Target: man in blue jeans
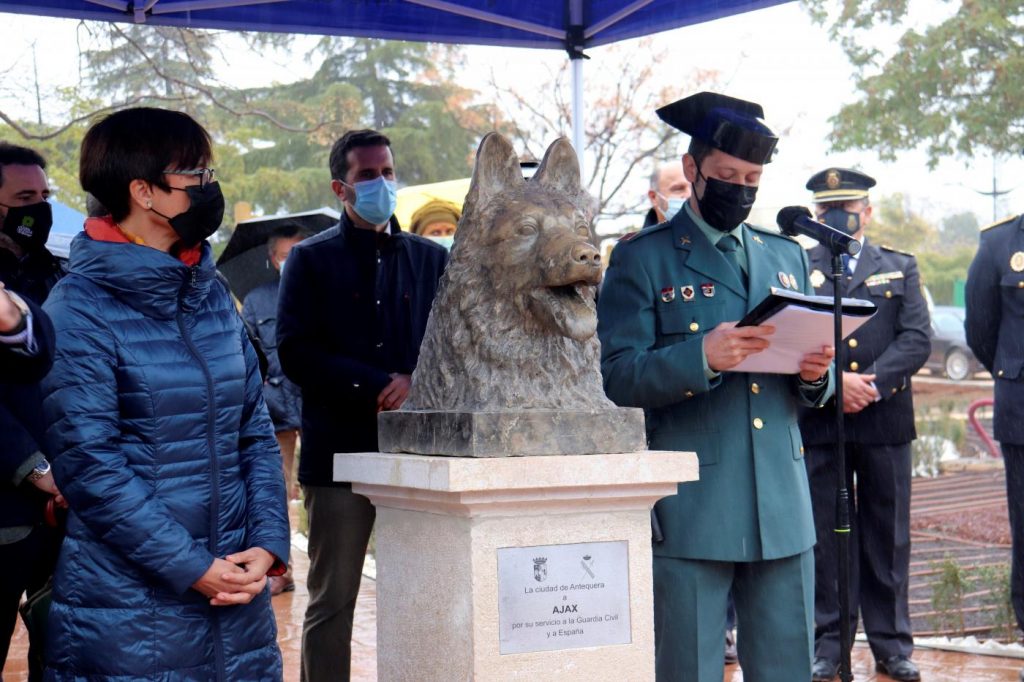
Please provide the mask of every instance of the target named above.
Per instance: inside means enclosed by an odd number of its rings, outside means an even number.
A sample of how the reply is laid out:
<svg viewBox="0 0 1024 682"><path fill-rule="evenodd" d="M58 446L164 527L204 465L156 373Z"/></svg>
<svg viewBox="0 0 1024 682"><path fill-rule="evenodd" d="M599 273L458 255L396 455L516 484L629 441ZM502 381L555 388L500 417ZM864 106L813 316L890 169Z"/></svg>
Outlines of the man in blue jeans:
<svg viewBox="0 0 1024 682"><path fill-rule="evenodd" d="M377 413L400 408L407 395L433 299L447 260L447 249L429 240L401 232L393 216L395 205L395 165L388 138L373 130L348 131L335 144L330 155L331 188L345 207L338 225L293 247L284 270L278 309L278 353L285 375L301 388L303 449L298 472L309 520L309 601L303 630L301 679L305 682L333 682L350 679L352 624L365 552L376 514L368 499L352 493L350 483L333 481L334 453L377 451Z"/></svg>

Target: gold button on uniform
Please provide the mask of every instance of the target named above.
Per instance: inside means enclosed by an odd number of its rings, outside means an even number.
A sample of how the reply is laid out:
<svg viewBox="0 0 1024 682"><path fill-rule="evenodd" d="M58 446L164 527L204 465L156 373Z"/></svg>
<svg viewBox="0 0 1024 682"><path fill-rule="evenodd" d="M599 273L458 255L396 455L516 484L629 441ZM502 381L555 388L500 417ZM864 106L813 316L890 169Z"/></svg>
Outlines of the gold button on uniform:
<svg viewBox="0 0 1024 682"><path fill-rule="evenodd" d="M1004 375L1004 371L1003 370L999 370L997 373L997 376L1001 377Z"/></svg>
<svg viewBox="0 0 1024 682"><path fill-rule="evenodd" d="M685 393L685 397L688 398L690 398L694 396L694 395L693 391L687 390Z"/></svg>
<svg viewBox="0 0 1024 682"><path fill-rule="evenodd" d="M754 418L753 423L754 428L759 430L763 428L764 424L764 423L762 419L758 417L759 418Z"/></svg>
<svg viewBox="0 0 1024 682"><path fill-rule="evenodd" d="M689 326L689 330L692 332L696 332L699 331L700 327L698 323L696 322L691 322Z"/></svg>
<svg viewBox="0 0 1024 682"><path fill-rule="evenodd" d="M893 387L891 391L893 393L891 394L896 394L898 390L896 387Z"/></svg>
<svg viewBox="0 0 1024 682"><path fill-rule="evenodd" d="M885 298L890 299L891 299L893 295L891 290L887 290L885 293Z"/></svg>
<svg viewBox="0 0 1024 682"><path fill-rule="evenodd" d="M1018 288L1024 288L1024 280L1023 280L1019 282L1018 283Z"/></svg>
<svg viewBox="0 0 1024 682"><path fill-rule="evenodd" d="M859 370L859 363L855 361L850 363L850 370L855 372Z"/></svg>
<svg viewBox="0 0 1024 682"><path fill-rule="evenodd" d="M750 389L751 387L751 391L754 395L759 394L760 390L760 386L756 383L752 383Z"/></svg>
<svg viewBox="0 0 1024 682"><path fill-rule="evenodd" d="M855 348L859 345L858 344L857 340L854 338L850 338L848 342L848 343L851 348Z"/></svg>

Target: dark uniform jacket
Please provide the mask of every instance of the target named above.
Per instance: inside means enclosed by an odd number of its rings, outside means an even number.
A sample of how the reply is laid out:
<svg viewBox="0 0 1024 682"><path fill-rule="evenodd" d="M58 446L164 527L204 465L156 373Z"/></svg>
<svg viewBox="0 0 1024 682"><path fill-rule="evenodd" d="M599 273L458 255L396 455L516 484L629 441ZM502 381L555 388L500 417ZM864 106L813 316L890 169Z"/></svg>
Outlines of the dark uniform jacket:
<svg viewBox="0 0 1024 682"><path fill-rule="evenodd" d="M0 345L0 453L0 527L32 526L42 520L47 495L23 479L41 459L36 453L43 436L41 401L38 382L52 366L55 343L52 323L38 305L28 298L23 298L32 311L33 336L37 352L30 358L14 352L6 346ZM18 486L13 485L15 479L21 481Z"/></svg>
<svg viewBox="0 0 1024 682"><path fill-rule="evenodd" d="M354 227L344 213L340 224L292 247L284 273L279 299L277 336L279 356L285 375L302 389L302 448L298 480L305 485L332 485L334 452L372 452L377 450L376 399L394 373L411 374L415 367L431 306L447 259L447 249L427 239L406 233L380 234Z"/></svg>
<svg viewBox="0 0 1024 682"><path fill-rule="evenodd" d="M986 228L981 235L979 249L969 269L966 291L966 314L965 327L967 343L980 361L993 374L995 404L994 435L999 442L1019 445L1024 443L1024 326L1024 222L1020 215Z"/></svg>
<svg viewBox="0 0 1024 682"><path fill-rule="evenodd" d="M875 384L882 398L858 413L845 415L845 437L847 442L866 444L895 444L911 442L916 436L910 379L924 364L930 353L930 315L922 292L916 259L912 256L865 240L854 274L845 283L844 296L869 300L877 306L877 314L846 340L844 351L845 371L876 375ZM800 425L805 445L832 444L836 439L834 399L825 410L802 410ZM810 250L811 281L817 294L833 296L830 253L820 246Z"/></svg>
<svg viewBox="0 0 1024 682"><path fill-rule="evenodd" d="M42 519L47 496L25 482L15 487L12 478L15 473L22 474L41 460L41 396L37 382L7 387L5 375L4 405L0 405L0 451L3 451L4 469L10 464L10 476L4 476L0 482L0 527L28 526ZM16 292L30 305L41 306L63 273L59 261L45 250L34 252L19 260L8 250L0 248L0 279L6 287Z"/></svg>

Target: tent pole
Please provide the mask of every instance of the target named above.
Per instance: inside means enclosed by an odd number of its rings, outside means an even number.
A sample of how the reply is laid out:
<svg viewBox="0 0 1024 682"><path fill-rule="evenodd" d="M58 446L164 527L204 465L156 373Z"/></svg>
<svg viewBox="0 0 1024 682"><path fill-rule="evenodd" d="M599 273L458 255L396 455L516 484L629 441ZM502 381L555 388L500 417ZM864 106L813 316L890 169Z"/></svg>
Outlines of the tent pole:
<svg viewBox="0 0 1024 682"><path fill-rule="evenodd" d="M585 142L584 129L583 73L583 59L573 59L571 63L572 71L572 142L578 156L584 183L586 183Z"/></svg>

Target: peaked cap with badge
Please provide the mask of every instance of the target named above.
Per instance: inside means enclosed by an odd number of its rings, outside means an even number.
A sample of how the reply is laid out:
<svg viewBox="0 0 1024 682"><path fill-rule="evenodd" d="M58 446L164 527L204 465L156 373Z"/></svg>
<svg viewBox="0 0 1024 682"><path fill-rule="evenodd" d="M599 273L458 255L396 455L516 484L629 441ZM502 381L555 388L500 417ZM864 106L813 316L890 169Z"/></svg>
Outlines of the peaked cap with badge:
<svg viewBox="0 0 1024 682"><path fill-rule="evenodd" d="M779 137L765 124L763 108L758 104L712 92L701 92L659 108L655 113L667 124L729 155L761 165L771 162Z"/></svg>
<svg viewBox="0 0 1024 682"><path fill-rule="evenodd" d="M847 261L840 283L842 296L869 300L878 307L873 318L844 340L844 372L871 375L879 398L858 411L844 414L848 479L856 472L858 483L851 544L857 549L850 564L851 605L855 613L859 607L871 649L879 661L911 656L913 649L907 594L909 575L909 511L912 440L916 437L911 378L923 365L930 353L930 321L915 257L871 242L869 225L858 257ZM834 403L823 409L801 409L800 424L813 502L818 543L815 548L816 609L815 656L834 664L840 659L835 529L836 488L835 453L836 427ZM806 183L816 205L867 198L876 181L862 171L831 167L814 174ZM818 245L809 251L810 280L816 294L832 297L831 252Z"/></svg>
<svg viewBox="0 0 1024 682"><path fill-rule="evenodd" d="M813 175L806 183L806 189L813 191L813 203L843 202L868 197L869 189L876 185L876 180L868 175L858 170L842 168L829 168Z"/></svg>

